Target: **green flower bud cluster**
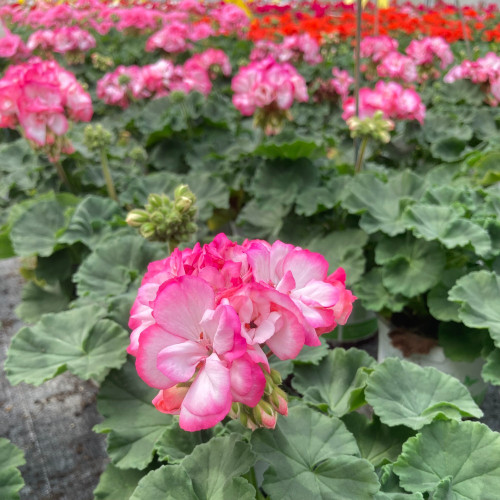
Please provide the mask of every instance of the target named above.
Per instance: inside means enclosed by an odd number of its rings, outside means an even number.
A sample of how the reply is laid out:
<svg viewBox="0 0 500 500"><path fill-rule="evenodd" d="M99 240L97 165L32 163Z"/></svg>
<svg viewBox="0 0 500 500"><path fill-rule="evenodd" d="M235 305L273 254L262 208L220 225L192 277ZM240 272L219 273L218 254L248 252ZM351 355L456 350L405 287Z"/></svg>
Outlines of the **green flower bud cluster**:
<svg viewBox="0 0 500 500"><path fill-rule="evenodd" d="M282 130L286 121L290 121L294 118L289 110L283 110L272 107L268 107L266 108L262 108L257 110L254 115L254 126L263 129L266 135L276 135Z"/></svg>
<svg viewBox="0 0 500 500"><path fill-rule="evenodd" d="M197 211L195 204L196 198L187 185L179 185L174 192L174 201L164 194L150 194L148 198L148 202L143 209L135 209L129 212L127 216L126 221L129 226L138 228L141 235L148 240L155 241L172 242L176 244L189 239L190 235L197 231L197 227L194 221Z"/></svg>
<svg viewBox="0 0 500 500"><path fill-rule="evenodd" d="M146 150L142 147L140 146L136 146L130 150L129 153L129 157L134 161L138 163L142 163L146 161L148 156Z"/></svg>
<svg viewBox="0 0 500 500"><path fill-rule="evenodd" d="M266 382L264 393L258 404L252 408L247 406L242 403L233 403L229 415L232 419L239 419L242 425L252 430L254 430L260 427L274 428L279 414L283 415L287 415L288 410L287 399L287 395L279 386L282 381L280 373L272 368L270 374L263 370Z"/></svg>
<svg viewBox="0 0 500 500"><path fill-rule="evenodd" d="M368 117L361 119L355 116L348 119L347 123L351 132L351 137L372 138L383 143L387 143L390 142L390 133L394 128L394 123L390 120L384 117L382 111L376 111L372 117Z"/></svg>
<svg viewBox="0 0 500 500"><path fill-rule="evenodd" d="M114 65L113 59L110 57L108 57L98 53L92 53L91 58L92 66L100 71L106 71Z"/></svg>
<svg viewBox="0 0 500 500"><path fill-rule="evenodd" d="M84 130L84 144L88 149L93 151L97 151L108 148L112 141L112 133L103 127L100 123L96 125L87 125Z"/></svg>

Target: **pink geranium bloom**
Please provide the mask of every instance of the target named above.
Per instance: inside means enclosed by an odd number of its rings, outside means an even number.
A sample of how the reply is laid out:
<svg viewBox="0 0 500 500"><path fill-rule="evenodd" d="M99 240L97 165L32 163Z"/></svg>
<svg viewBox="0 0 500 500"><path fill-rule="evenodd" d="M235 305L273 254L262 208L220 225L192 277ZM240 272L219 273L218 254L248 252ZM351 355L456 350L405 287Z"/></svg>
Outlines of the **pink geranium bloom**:
<svg viewBox="0 0 500 500"><path fill-rule="evenodd" d="M247 251L249 262L252 268L253 275L256 281L269 284L276 288L280 292L289 296L294 303L300 310L311 328L305 328L305 344L310 345L320 345L317 334L331 331L342 318L338 318L335 313L335 305L339 302L342 290L346 286L336 286L328 280L328 263L324 257L319 254L277 241L272 245L264 241L254 241ZM351 293L351 303L355 299Z"/></svg>
<svg viewBox="0 0 500 500"><path fill-rule="evenodd" d="M186 276L171 280L164 285L154 301L153 312L155 323L143 332L140 339L136 363L139 376L148 384L159 389L169 389L181 383L191 383L179 407L180 424L183 429L193 431L211 427L222 420L229 412L232 404L231 379L231 363L245 354L245 343L240 334L241 325L238 316L232 307L225 305L216 306L214 291L203 279Z"/></svg>

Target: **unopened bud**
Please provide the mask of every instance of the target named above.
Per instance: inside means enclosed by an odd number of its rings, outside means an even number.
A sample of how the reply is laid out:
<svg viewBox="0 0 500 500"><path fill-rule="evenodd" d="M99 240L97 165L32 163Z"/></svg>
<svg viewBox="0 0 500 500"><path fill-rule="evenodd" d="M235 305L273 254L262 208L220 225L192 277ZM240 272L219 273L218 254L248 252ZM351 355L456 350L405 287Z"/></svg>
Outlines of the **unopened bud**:
<svg viewBox="0 0 500 500"><path fill-rule="evenodd" d="M126 218L126 223L132 227L138 227L142 224L149 221L149 214L144 210L140 209L136 209L129 212Z"/></svg>

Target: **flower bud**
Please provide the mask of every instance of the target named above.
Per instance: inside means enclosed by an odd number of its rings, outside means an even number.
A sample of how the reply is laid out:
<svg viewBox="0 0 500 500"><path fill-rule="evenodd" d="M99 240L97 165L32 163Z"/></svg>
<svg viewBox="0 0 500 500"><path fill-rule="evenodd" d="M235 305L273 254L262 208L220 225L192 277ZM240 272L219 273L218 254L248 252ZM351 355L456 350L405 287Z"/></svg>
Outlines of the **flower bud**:
<svg viewBox="0 0 500 500"><path fill-rule="evenodd" d="M140 209L136 209L131 211L127 214L126 221L127 224L132 227L138 227L142 224L149 221L149 214L144 210Z"/></svg>

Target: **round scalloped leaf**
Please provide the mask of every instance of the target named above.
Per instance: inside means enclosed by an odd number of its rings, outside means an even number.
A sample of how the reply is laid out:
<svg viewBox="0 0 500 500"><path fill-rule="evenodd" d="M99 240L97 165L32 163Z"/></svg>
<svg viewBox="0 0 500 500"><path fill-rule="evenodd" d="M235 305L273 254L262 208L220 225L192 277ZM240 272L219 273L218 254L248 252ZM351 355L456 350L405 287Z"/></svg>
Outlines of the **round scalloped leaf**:
<svg viewBox="0 0 500 500"><path fill-rule="evenodd" d="M343 416L342 419L348 429L355 437L360 451L361 457L367 459L376 467L380 466L386 463L395 461L401 452L403 444L407 439L416 433L404 426L392 427L383 424L376 416L370 421L364 414L353 412Z"/></svg>
<svg viewBox="0 0 500 500"><path fill-rule="evenodd" d="M183 458L192 453L195 447L209 441L213 436L213 430L209 429L193 432L184 431L175 420L174 423L168 427L156 443L156 448L157 454L160 460L171 464L180 462Z"/></svg>
<svg viewBox="0 0 500 500"><path fill-rule="evenodd" d="M147 386L138 376L133 362L129 360L119 371L112 371L102 385L97 398L98 411L105 417L104 421L94 426L95 432L108 433L107 442L108 453L113 464L121 469L133 468L142 470L152 461L157 441L173 420L172 416L159 412L152 403L152 399L156 396L158 391Z"/></svg>
<svg viewBox="0 0 500 500"><path fill-rule="evenodd" d="M446 262L445 254L439 243L400 237L396 238L381 240L376 249L376 259L378 263L383 263L382 280L385 287L393 294L400 294L410 298L425 292L438 283ZM388 253L392 254L393 258L385 258Z"/></svg>
<svg viewBox="0 0 500 500"><path fill-rule="evenodd" d="M437 240L448 248L462 247L471 244L474 248L477 254L481 256L487 255L491 250L491 240L489 234L485 229L469 220L461 218L454 209L448 206L439 206L427 204L418 204L407 208L404 217L408 227L412 229L416 236L423 238L428 241Z"/></svg>
<svg viewBox="0 0 500 500"><path fill-rule="evenodd" d="M453 288L449 291L449 300L460 303L459 315L464 324L472 328L488 328L493 339L498 347L500 347L500 310L498 297L500 297L500 275L483 270L470 273L458 280Z"/></svg>
<svg viewBox="0 0 500 500"><path fill-rule="evenodd" d="M119 205L113 200L93 195L89 195L77 207L70 220L68 227L64 233L59 239L59 242L71 244L79 241L83 243L88 247L92 249L98 244L103 235L111 230L109 223L114 217L122 215L122 211Z"/></svg>
<svg viewBox="0 0 500 500"><path fill-rule="evenodd" d="M392 312L398 312L402 310L409 300L398 294L394 295L385 288L382 279L382 268L376 267L371 270L363 276L359 282L354 285L354 292L365 308L374 311L380 311L384 309L388 309Z"/></svg>
<svg viewBox="0 0 500 500"><path fill-rule="evenodd" d="M94 299L103 299L125 293L133 287L138 286L138 281L146 269L148 264L159 256L160 245L148 242L138 235L128 235L103 241L87 258L82 264L73 279L77 286L78 296L88 296Z"/></svg>
<svg viewBox="0 0 500 500"><path fill-rule="evenodd" d="M129 333L116 323L108 319L102 319L105 313L103 309L95 305L88 306L53 314L45 314L40 321L31 327L24 327L14 336L9 349L5 367L8 379L13 385L23 382L38 385L67 370L83 379L93 379L101 382L111 369L120 367L125 361Z"/></svg>
<svg viewBox="0 0 500 500"><path fill-rule="evenodd" d="M4 438L0 438L0 498L3 500L15 500L19 499L19 492L24 485L24 481L18 468L26 463L24 457L24 453L8 440Z"/></svg>
<svg viewBox="0 0 500 500"><path fill-rule="evenodd" d="M197 498L209 500L238 498L237 494L232 496L231 491L241 489L241 483L243 479L239 477L247 472L254 464L256 460L256 455L248 443L242 440L242 435L232 434L228 436L212 438L208 443L198 445L191 454L187 456L181 463L191 479ZM252 486L254 496L255 492Z"/></svg>
<svg viewBox="0 0 500 500"><path fill-rule="evenodd" d="M23 287L22 292L21 303L15 310L17 316L25 323L33 323L38 321L43 314L59 312L65 310L69 302L69 298L67 294L63 292L59 283L52 286L48 285L41 287L32 281L28 281Z"/></svg>
<svg viewBox="0 0 500 500"><path fill-rule="evenodd" d="M382 363L375 367L367 382L365 393L366 400L374 409L375 413L383 423L390 426L403 425L417 430L430 423L435 419L450 419L459 420L463 417L471 417L480 418L483 414L472 398L468 390L455 378L432 367L421 367L413 363L395 358L388 358Z"/></svg>
<svg viewBox="0 0 500 500"><path fill-rule="evenodd" d="M487 356L485 365L483 367L482 372L482 376L485 382L488 382L494 385L500 385L500 349L496 348Z"/></svg>
<svg viewBox="0 0 500 500"><path fill-rule="evenodd" d="M251 443L259 458L271 464L264 474L263 489L273 498L286 498L290 500L309 498L354 498L358 500L371 499L380 486L372 465L367 460L356 457L359 453L355 439L339 419L321 414L301 405L290 409L288 417L278 419L278 424L275 430L259 429L252 434Z"/></svg>
<svg viewBox="0 0 500 500"><path fill-rule="evenodd" d="M295 389L303 394L304 400L337 417L344 415L364 404L363 392L369 373L369 369L375 364L375 360L364 351L353 348L348 350L337 348L329 353L317 366L304 365L295 367L292 384Z"/></svg>
<svg viewBox="0 0 500 500"><path fill-rule="evenodd" d="M95 500L125 500L130 498L142 477L144 477L144 472L133 469L120 469L109 463L100 478L99 483L93 493Z"/></svg>
<svg viewBox="0 0 500 500"><path fill-rule="evenodd" d="M360 227L370 234L381 231L391 236L403 233L405 229L405 225L402 219L402 215L405 204L412 200L420 197L424 188L424 182L422 178L408 170L392 174L388 182L384 183L372 174L365 173L355 177L347 187L347 193L341 205L351 213L361 214Z"/></svg>
<svg viewBox="0 0 500 500"><path fill-rule="evenodd" d="M34 204L25 210L14 223L10 233L10 237L14 250L18 256L29 256L33 255L48 256L56 249L60 232L66 228L68 222L67 207L61 203L56 199L44 199Z"/></svg>
<svg viewBox="0 0 500 500"><path fill-rule="evenodd" d="M269 137L255 149L254 154L265 158L276 159L274 158L293 160L301 158L316 158L324 155L324 145L319 141L310 137L300 137L296 132L291 134L284 133L274 136Z"/></svg>
<svg viewBox="0 0 500 500"><path fill-rule="evenodd" d="M485 330L478 330L470 329L462 323L448 322L443 322L439 324L438 334L439 344L443 349L446 357L454 361L471 362L481 356L483 349L491 340Z"/></svg>
<svg viewBox="0 0 500 500"><path fill-rule="evenodd" d="M363 274L365 263L365 258L363 252L363 248L366 244L368 240L368 236L363 230L350 229L333 232L324 237L318 237L314 238L307 244L307 248L312 251L320 253L325 256L330 265L329 271L332 272L341 266L346 271L347 283L351 285L357 282Z"/></svg>
<svg viewBox="0 0 500 500"><path fill-rule="evenodd" d="M399 476L401 485L409 492L431 493L438 492L438 498L448 498L466 500L495 499L500 488L500 434L492 431L485 425L476 422L436 421L426 427L416 436L408 440L403 447L403 452L394 465L394 472ZM442 496L447 490L448 496Z"/></svg>

